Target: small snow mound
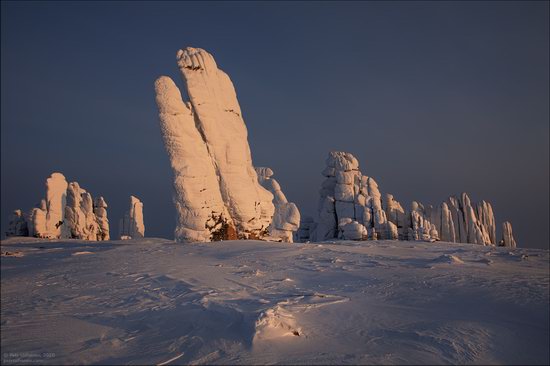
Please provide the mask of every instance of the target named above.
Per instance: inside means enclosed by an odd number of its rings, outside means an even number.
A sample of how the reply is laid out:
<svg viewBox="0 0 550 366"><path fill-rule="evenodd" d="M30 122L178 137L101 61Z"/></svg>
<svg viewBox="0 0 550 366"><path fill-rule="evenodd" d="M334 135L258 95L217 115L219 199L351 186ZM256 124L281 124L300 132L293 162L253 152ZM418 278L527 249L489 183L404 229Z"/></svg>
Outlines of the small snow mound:
<svg viewBox="0 0 550 366"><path fill-rule="evenodd" d="M262 313L256 322L255 326L256 330L253 342L256 342L260 340L271 340L283 337L292 336L302 336L302 331L296 324L294 316L289 312L278 305L273 308L267 310Z"/></svg>
<svg viewBox="0 0 550 366"><path fill-rule="evenodd" d="M72 253L72 256L82 255L93 254L95 253L88 251L81 251L79 252Z"/></svg>
<svg viewBox="0 0 550 366"><path fill-rule="evenodd" d="M434 259L432 262L437 264L441 263L448 264L464 264L464 261L457 256L448 254L444 254Z"/></svg>

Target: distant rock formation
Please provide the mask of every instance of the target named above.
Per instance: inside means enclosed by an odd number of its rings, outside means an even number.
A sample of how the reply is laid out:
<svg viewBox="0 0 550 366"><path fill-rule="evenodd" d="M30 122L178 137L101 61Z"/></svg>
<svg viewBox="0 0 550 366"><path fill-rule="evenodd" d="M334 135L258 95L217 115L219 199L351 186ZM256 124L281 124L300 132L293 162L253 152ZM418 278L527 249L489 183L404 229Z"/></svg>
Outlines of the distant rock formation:
<svg viewBox="0 0 550 366"><path fill-rule="evenodd" d="M189 101L184 101L178 88L169 77L163 76L155 81L156 101L158 106L161 131L174 175L174 199L177 215L175 238L177 242L210 241L236 239L254 239L266 236L274 215L273 195L259 184L256 172L253 168L251 154L247 139L247 131L233 85L228 75L218 68L213 57L204 50L188 47L177 52L177 63L184 80Z"/></svg>
<svg viewBox="0 0 550 366"><path fill-rule="evenodd" d="M19 213L17 218L12 218L6 235L15 235L54 239L69 238L88 240L109 240L107 214L105 210L98 217L95 213L91 194L81 188L77 182L67 183L63 174L55 172L46 180L46 198L41 200L37 207L31 209L28 214L22 215L20 210L14 211ZM23 218L25 224L21 223ZM103 232L107 232L106 237Z"/></svg>
<svg viewBox="0 0 550 366"><path fill-rule="evenodd" d="M294 233L298 230L300 223L300 213L296 205L292 202L288 202L286 197L282 191L278 182L273 177L273 172L270 168L262 167L257 167L255 168L260 184L267 190L273 194L273 202L275 209L272 221L268 229L270 237L286 242L292 243L293 241ZM265 213L267 216L269 213Z"/></svg>
<svg viewBox="0 0 550 366"><path fill-rule="evenodd" d="M500 242L499 241L499 246L509 247L512 248L516 248L516 242L513 236L512 230L512 226L510 222L507 221L502 223L502 238Z"/></svg>
<svg viewBox="0 0 550 366"><path fill-rule="evenodd" d="M11 215L6 234L6 236L28 236L27 222L24 217L21 210L14 210Z"/></svg>
<svg viewBox="0 0 550 366"><path fill-rule="evenodd" d="M330 152L326 162L327 166L322 173L326 178L321 187L317 224L302 223L299 231L301 240L329 240L335 238L357 240L372 239L388 239L459 242L486 245L496 245L496 226L492 207L490 203L482 201L476 205L472 204L468 195L464 192L459 198L452 196L445 202L436 207L413 201L408 211L390 194L384 195L384 201L374 178L363 175L359 170L359 163L352 154L343 152ZM515 246L510 223L505 223L503 227L504 237L502 245Z"/></svg>
<svg viewBox="0 0 550 366"><path fill-rule="evenodd" d="M106 202L102 196L96 198L94 204L94 212L98 223L98 227L97 240L109 240L110 236L109 221L107 215L107 210L106 210L108 206Z"/></svg>
<svg viewBox="0 0 550 366"><path fill-rule="evenodd" d="M326 162L327 166L322 173L326 178L320 191L319 214L319 221L313 236L312 240L326 240L334 238L352 238L356 240L365 239L398 239L398 233L396 224L388 220L382 205L381 195L374 179L360 174L358 161L352 154L343 152L331 152Z"/></svg>
<svg viewBox="0 0 550 366"><path fill-rule="evenodd" d="M144 238L145 229L143 217L143 204L138 198L134 196L130 196L129 209L125 214L123 219L119 221L119 234L121 240Z"/></svg>

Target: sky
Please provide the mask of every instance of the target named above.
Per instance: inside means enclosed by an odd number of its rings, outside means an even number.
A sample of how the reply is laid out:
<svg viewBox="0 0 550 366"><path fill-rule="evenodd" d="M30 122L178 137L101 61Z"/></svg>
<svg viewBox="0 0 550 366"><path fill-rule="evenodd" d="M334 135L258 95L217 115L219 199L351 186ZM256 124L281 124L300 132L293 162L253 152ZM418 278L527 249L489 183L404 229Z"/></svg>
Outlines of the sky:
<svg viewBox="0 0 550 366"><path fill-rule="evenodd" d="M175 211L172 201L172 172L161 138L153 84L158 75L167 75L182 84L176 64L176 50L188 46L203 48L214 55L219 67L229 74L235 86L247 128L254 165L271 167L289 200L295 202L303 214L315 217L326 156L333 150L352 152L359 159L361 172L376 179L383 193L391 193L407 208L412 200L437 205L452 194L469 193L473 201L491 201L500 233L500 222L510 220L519 247L549 248L549 2L451 2L273 2L40 2L1 2L1 227L4 234L12 210L19 208L27 211L45 196L44 180L54 171L62 172L69 181L77 181L94 196L104 196L109 206L108 213L113 235L118 233L118 220L127 208L130 194L143 200L146 236L173 238Z"/></svg>

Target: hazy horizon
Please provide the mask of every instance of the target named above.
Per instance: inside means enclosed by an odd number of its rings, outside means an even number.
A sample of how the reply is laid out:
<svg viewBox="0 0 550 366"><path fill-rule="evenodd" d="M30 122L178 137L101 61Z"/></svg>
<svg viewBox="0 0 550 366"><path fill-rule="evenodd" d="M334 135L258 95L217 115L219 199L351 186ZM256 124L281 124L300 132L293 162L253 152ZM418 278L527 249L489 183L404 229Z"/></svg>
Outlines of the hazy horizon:
<svg viewBox="0 0 550 366"><path fill-rule="evenodd" d="M138 196L144 203L146 236L173 238L175 211L172 202L172 171L161 139L153 86L156 77L167 74L183 87L176 64L176 50L188 46L205 48L233 81L247 127L254 165L271 167L287 198L298 205L303 216L315 216L325 160L330 150L350 151L359 159L361 172L376 179L383 193L391 193L408 209L412 200L436 206L450 195L467 192L475 203L484 199L493 205L499 234L503 220L511 221L518 247L549 248L549 39L548 2L345 2L268 3L122 2L96 3L2 2L1 67L1 228L3 237L12 211L19 208L26 212L45 196L44 180L54 171L62 172L69 181L76 181L95 197L103 195L109 205L108 214L114 238L130 195Z"/></svg>

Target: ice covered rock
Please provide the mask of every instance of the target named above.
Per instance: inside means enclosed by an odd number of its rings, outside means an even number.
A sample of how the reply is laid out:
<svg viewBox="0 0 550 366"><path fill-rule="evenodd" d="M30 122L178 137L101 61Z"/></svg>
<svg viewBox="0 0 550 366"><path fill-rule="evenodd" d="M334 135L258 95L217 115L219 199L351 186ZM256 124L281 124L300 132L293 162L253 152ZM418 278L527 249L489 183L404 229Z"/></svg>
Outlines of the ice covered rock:
<svg viewBox="0 0 550 366"><path fill-rule="evenodd" d="M270 168L262 167L256 167L255 169L258 176L259 183L273 195L273 204L275 209L272 221L269 227L269 233L271 237L280 239L286 242L293 242L294 233L298 230L300 223L300 214L297 206L293 203L288 201L279 184L273 177L272 179L273 172Z"/></svg>
<svg viewBox="0 0 550 366"><path fill-rule="evenodd" d="M426 209L424 205L415 201L413 201L411 205L410 218L411 225L410 226L409 235L408 240L417 240L428 241L439 240L439 234L435 225L431 221L431 214L432 209Z"/></svg>
<svg viewBox="0 0 550 366"><path fill-rule="evenodd" d="M43 238L71 238L87 240L107 240L109 236L102 235L101 231L108 231L108 222L105 204L99 220L95 213L92 196L76 182L68 183L62 173L52 173L46 181L46 199L42 199L39 205L26 214L23 218L26 225L26 235ZM18 232L25 232L25 229Z"/></svg>
<svg viewBox="0 0 550 366"><path fill-rule="evenodd" d="M138 198L134 196L130 196L129 209L124 215L124 218L120 220L119 225L119 236L121 240L128 239L136 239L143 238L144 236L145 229L143 217L143 204Z"/></svg>
<svg viewBox="0 0 550 366"><path fill-rule="evenodd" d="M408 227L407 226L406 213L404 209L398 201L394 199L394 196L390 194L385 194L383 204L384 211L386 212L386 216L387 220L395 225L398 232L398 237L402 240L406 238L407 232Z"/></svg>
<svg viewBox="0 0 550 366"><path fill-rule="evenodd" d="M47 238L48 236L46 225L46 217L47 213L46 202L43 198L37 207L31 209L29 216L29 220L27 224L29 232L29 236L41 238Z"/></svg>
<svg viewBox="0 0 550 366"><path fill-rule="evenodd" d="M502 238L500 242L499 241L499 246L509 247L512 248L516 248L516 242L513 236L512 230L512 226L510 222L507 221L502 223Z"/></svg>
<svg viewBox="0 0 550 366"><path fill-rule="evenodd" d="M85 191L81 188L77 182L68 183L65 212L65 223L64 228L66 231L66 237L80 239L84 239L84 231L86 228L86 219L85 214L82 210L82 195Z"/></svg>
<svg viewBox="0 0 550 366"><path fill-rule="evenodd" d="M456 239L453 218L451 212L448 207L447 203L443 202L440 207L440 213L441 217L440 222L441 226L440 227L440 240L447 242L456 242Z"/></svg>
<svg viewBox="0 0 550 366"><path fill-rule="evenodd" d="M27 223L20 209L12 211L14 212L11 215L6 234L6 236L28 236L28 232Z"/></svg>
<svg viewBox="0 0 550 366"><path fill-rule="evenodd" d="M326 162L326 166L322 173L325 178L321 187L319 204L318 221L313 232L310 231L310 240L327 240L344 236L342 228L354 221L364 226L367 230L369 239L392 239L432 241L439 240L487 245L495 245L496 230L492 206L484 201L474 205L465 192L458 197L452 196L445 202L435 207L413 201L409 212L390 194L382 195L376 181L372 178L361 173L357 159L347 152L330 152Z"/></svg>
<svg viewBox="0 0 550 366"><path fill-rule="evenodd" d="M174 175L175 202L178 220L175 236L178 242L234 239L259 238L265 235L273 217L274 211L271 194L259 184L252 162L250 150L247 139L247 132L233 85L228 76L218 68L212 56L204 50L188 47L177 52L177 62L185 83L190 102L185 103L179 90L170 78L163 76L156 81L155 87L162 134Z"/></svg>
<svg viewBox="0 0 550 366"><path fill-rule="evenodd" d="M356 221L351 221L341 225L340 229L342 233L342 239L347 240L366 240L368 236L367 229L361 224Z"/></svg>
<svg viewBox="0 0 550 366"><path fill-rule="evenodd" d="M94 202L94 212L98 225L97 240L110 240L110 234L109 223L107 215L107 210L108 206L103 197L99 196L101 197L96 198Z"/></svg>
<svg viewBox="0 0 550 366"><path fill-rule="evenodd" d="M102 208L104 217L100 222L96 214L93 200L91 194L84 189L76 182L72 182L68 184L65 211L65 221L63 226L64 230L62 234L64 237L85 240L108 240L109 236L108 234L109 230L107 217L106 206ZM107 230L107 236L103 235L102 230Z"/></svg>
<svg viewBox="0 0 550 366"><path fill-rule="evenodd" d="M63 225L65 213L66 195L68 184L63 174L55 172L46 180L46 231L45 235L49 238L60 238L62 230L61 226Z"/></svg>
<svg viewBox="0 0 550 366"><path fill-rule="evenodd" d="M367 232L370 239L397 239L399 235L397 223L404 220L404 215L396 213L401 205L397 203L387 210L395 216L395 223L388 221L382 202L382 197L375 179L362 175L359 169L359 161L350 153L333 151L329 153L326 163L326 167L322 173L326 178L322 185L320 192L319 219L314 235L315 240L328 240L344 234L342 225L344 221L350 235L357 237ZM353 221L362 226L365 230L354 224L350 226ZM352 227L356 228L356 234L351 234Z"/></svg>

